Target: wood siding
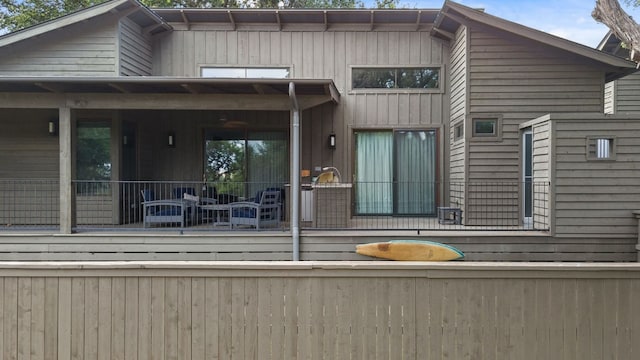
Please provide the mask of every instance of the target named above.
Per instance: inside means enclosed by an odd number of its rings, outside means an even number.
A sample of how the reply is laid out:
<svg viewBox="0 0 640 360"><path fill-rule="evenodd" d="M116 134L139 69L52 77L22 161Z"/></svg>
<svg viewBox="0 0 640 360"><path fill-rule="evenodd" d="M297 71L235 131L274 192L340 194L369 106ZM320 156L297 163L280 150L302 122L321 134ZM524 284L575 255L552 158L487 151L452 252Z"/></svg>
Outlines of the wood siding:
<svg viewBox="0 0 640 360"><path fill-rule="evenodd" d="M155 39L153 46L153 74L159 76L175 76L198 77L200 66L281 66L291 67L291 78L310 78L333 79L341 95L341 102L333 112L325 108L312 110L310 114L303 114L302 138L316 140L303 143L302 164L303 169L313 169L317 166L336 166L346 179L351 177L352 130L360 128L432 128L441 126L449 121L449 99L446 91L449 48L447 44L431 37L428 32L377 31L373 32L355 31L310 31L306 32L290 31L182 31L176 30L166 36ZM442 66L441 86L443 91L428 92L400 91L351 91L350 70L352 66L397 66ZM331 131L336 134L338 141L335 151L327 149L326 140ZM311 124L304 121L309 116L313 119Z"/></svg>
<svg viewBox="0 0 640 360"><path fill-rule="evenodd" d="M119 74L123 76L149 76L152 72L152 46L150 36L144 33L141 27L127 18L123 18L119 24Z"/></svg>
<svg viewBox="0 0 640 360"><path fill-rule="evenodd" d="M113 260L128 261L174 260L179 261L211 260L222 261L288 261L292 259L292 239L289 231L250 232L238 231L231 232L195 231L185 228L180 236L178 228L173 231L130 231L126 233L107 231L100 233L83 232L71 235L20 234L0 233L0 241L4 249L0 254L0 261L109 261ZM300 259L306 261L367 261L373 259L355 253L356 245L361 244L407 238L429 240L452 245L465 253L465 261L531 261L634 262L637 258L636 243L638 238L609 236L593 237L552 237L547 234L535 232L491 231L451 231L441 232L395 230L395 231L302 231L300 242Z"/></svg>
<svg viewBox="0 0 640 360"><path fill-rule="evenodd" d="M451 206L458 207L465 209L466 153L466 132L461 138L456 140L455 130L456 126L461 125L464 133L466 129L465 121L467 110L468 73L467 62L467 28L461 26L457 32L455 40L451 46L451 56L450 85L451 93L450 114L451 118L450 123L450 156L449 160L450 174L450 192L449 201Z"/></svg>
<svg viewBox="0 0 640 360"><path fill-rule="evenodd" d="M637 149L640 142L640 116L608 116L589 114L551 115L554 126L555 176L555 236L616 238L638 238L638 222L631 212L637 210L640 199L640 160L637 155ZM615 160L587 160L587 137L614 138Z"/></svg>
<svg viewBox="0 0 640 360"><path fill-rule="evenodd" d="M553 155L551 122L547 121L536 124L531 127L532 135L532 146L533 150L532 154L533 170L532 168L533 196L533 223L534 227L539 228L549 227L551 220L551 215L549 207L551 200L550 190L548 186L541 186L556 180L552 178L552 161Z"/></svg>
<svg viewBox="0 0 640 360"><path fill-rule="evenodd" d="M36 40L0 49L0 75L5 76L116 76L118 73L116 69L116 29L115 20L108 18L99 18L92 21L75 25L47 34Z"/></svg>
<svg viewBox="0 0 640 360"><path fill-rule="evenodd" d="M605 98L604 99L604 114L614 114L616 109L615 100L616 81L612 81L605 84L604 93Z"/></svg>
<svg viewBox="0 0 640 360"><path fill-rule="evenodd" d="M470 138L468 145L468 158L467 179L470 183L503 182L516 185L495 194L480 193L476 195L467 189L467 218L470 224L472 219L486 217L485 212L494 213L500 222L509 222L516 226L521 221L519 217L521 186L517 186L521 181L521 161L519 125L529 120L548 113L577 112L603 112L604 70L589 64L582 64L571 55L516 36L478 26L470 28L468 62L469 70L469 97L468 102L470 118L488 116L501 116L500 135L494 140ZM487 206L481 199L500 195L503 201L499 207ZM478 199L477 204L471 205L472 199ZM488 218L482 221L493 221Z"/></svg>
<svg viewBox="0 0 640 360"><path fill-rule="evenodd" d="M640 73L635 73L617 80L613 83L615 87L614 100L613 107L614 105L614 112L619 114L633 112L640 112ZM606 91L604 95L607 95Z"/></svg>
<svg viewBox="0 0 640 360"><path fill-rule="evenodd" d="M431 265L383 263L354 264L350 263L276 264L255 263L231 264L205 262L188 265L172 263L130 263L21 265L5 264L0 274L0 324L3 336L0 349L3 359L271 359L293 358L298 359L438 359L442 358L567 359L632 359L639 351L640 315L634 308L640 298L639 267L586 266L501 264Z"/></svg>

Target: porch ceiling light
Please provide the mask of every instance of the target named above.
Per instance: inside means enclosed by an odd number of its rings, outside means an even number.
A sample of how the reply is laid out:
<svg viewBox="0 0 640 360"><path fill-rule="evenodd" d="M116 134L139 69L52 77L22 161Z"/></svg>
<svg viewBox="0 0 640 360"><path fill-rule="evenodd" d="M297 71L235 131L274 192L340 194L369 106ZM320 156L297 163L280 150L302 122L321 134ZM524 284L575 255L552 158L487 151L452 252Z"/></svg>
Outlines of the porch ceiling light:
<svg viewBox="0 0 640 360"><path fill-rule="evenodd" d="M175 134L174 132L170 132L168 135L168 139L167 141L168 147L175 147L175 143L176 139L175 138Z"/></svg>
<svg viewBox="0 0 640 360"><path fill-rule="evenodd" d="M333 133L331 133L328 138L328 144L329 148L334 149L336 148L336 135Z"/></svg>

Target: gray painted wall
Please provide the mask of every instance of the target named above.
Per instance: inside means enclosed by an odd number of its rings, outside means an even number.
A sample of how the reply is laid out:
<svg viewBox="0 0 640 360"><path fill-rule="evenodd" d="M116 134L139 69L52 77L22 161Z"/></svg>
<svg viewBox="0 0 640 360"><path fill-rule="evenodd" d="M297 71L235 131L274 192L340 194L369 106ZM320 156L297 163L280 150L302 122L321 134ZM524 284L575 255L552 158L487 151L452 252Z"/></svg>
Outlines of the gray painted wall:
<svg viewBox="0 0 640 360"><path fill-rule="evenodd" d="M152 45L150 36L144 33L142 28L134 22L124 17L119 23L119 74L125 76L147 76L152 74Z"/></svg>
<svg viewBox="0 0 640 360"><path fill-rule="evenodd" d="M640 72L638 72L612 82L607 83L605 89L605 113L612 114L620 114L634 112L640 112Z"/></svg>

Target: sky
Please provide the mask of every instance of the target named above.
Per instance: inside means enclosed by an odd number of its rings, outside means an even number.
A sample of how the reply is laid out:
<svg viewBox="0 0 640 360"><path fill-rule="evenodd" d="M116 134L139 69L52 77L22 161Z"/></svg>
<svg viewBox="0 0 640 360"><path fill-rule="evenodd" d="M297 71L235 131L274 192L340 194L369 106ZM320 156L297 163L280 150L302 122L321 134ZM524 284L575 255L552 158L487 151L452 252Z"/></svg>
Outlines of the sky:
<svg viewBox="0 0 640 360"><path fill-rule="evenodd" d="M484 8L487 13L573 41L591 47L596 47L608 32L608 28L604 25L598 23L590 16L597 0L453 0L458 3L475 8ZM413 8L441 8L443 0L401 0L401 5ZM622 0L620 2L626 12L635 19L640 19L640 8L627 7Z"/></svg>

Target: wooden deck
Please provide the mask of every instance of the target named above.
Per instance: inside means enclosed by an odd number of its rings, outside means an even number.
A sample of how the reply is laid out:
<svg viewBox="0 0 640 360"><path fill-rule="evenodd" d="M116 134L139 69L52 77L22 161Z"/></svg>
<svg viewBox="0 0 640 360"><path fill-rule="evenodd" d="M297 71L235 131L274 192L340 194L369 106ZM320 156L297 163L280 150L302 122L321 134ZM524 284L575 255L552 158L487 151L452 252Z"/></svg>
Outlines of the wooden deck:
<svg viewBox="0 0 640 360"><path fill-rule="evenodd" d="M283 359L444 359L634 359L640 351L640 314L635 307L640 299L640 264L530 263L490 263L468 262L434 263L362 262L45 262L26 263L3 262L0 266L0 330L0 356L4 359L94 358L101 359Z"/></svg>
<svg viewBox="0 0 640 360"><path fill-rule="evenodd" d="M291 232L282 230L260 231L205 231L176 229L168 231L124 231L82 232L69 235L54 234L43 231L0 233L0 260L17 260L32 261L55 260L97 261L116 260L211 260L250 261L254 260L285 261L293 259ZM467 261L637 261L636 238L612 238L605 241L599 238L555 238L544 232L522 231L414 231L403 230L383 231L336 231L306 230L301 233L300 244L300 259L308 261L365 261L371 259L355 253L355 247L359 244L400 239L419 239L441 242L455 246L464 252Z"/></svg>

